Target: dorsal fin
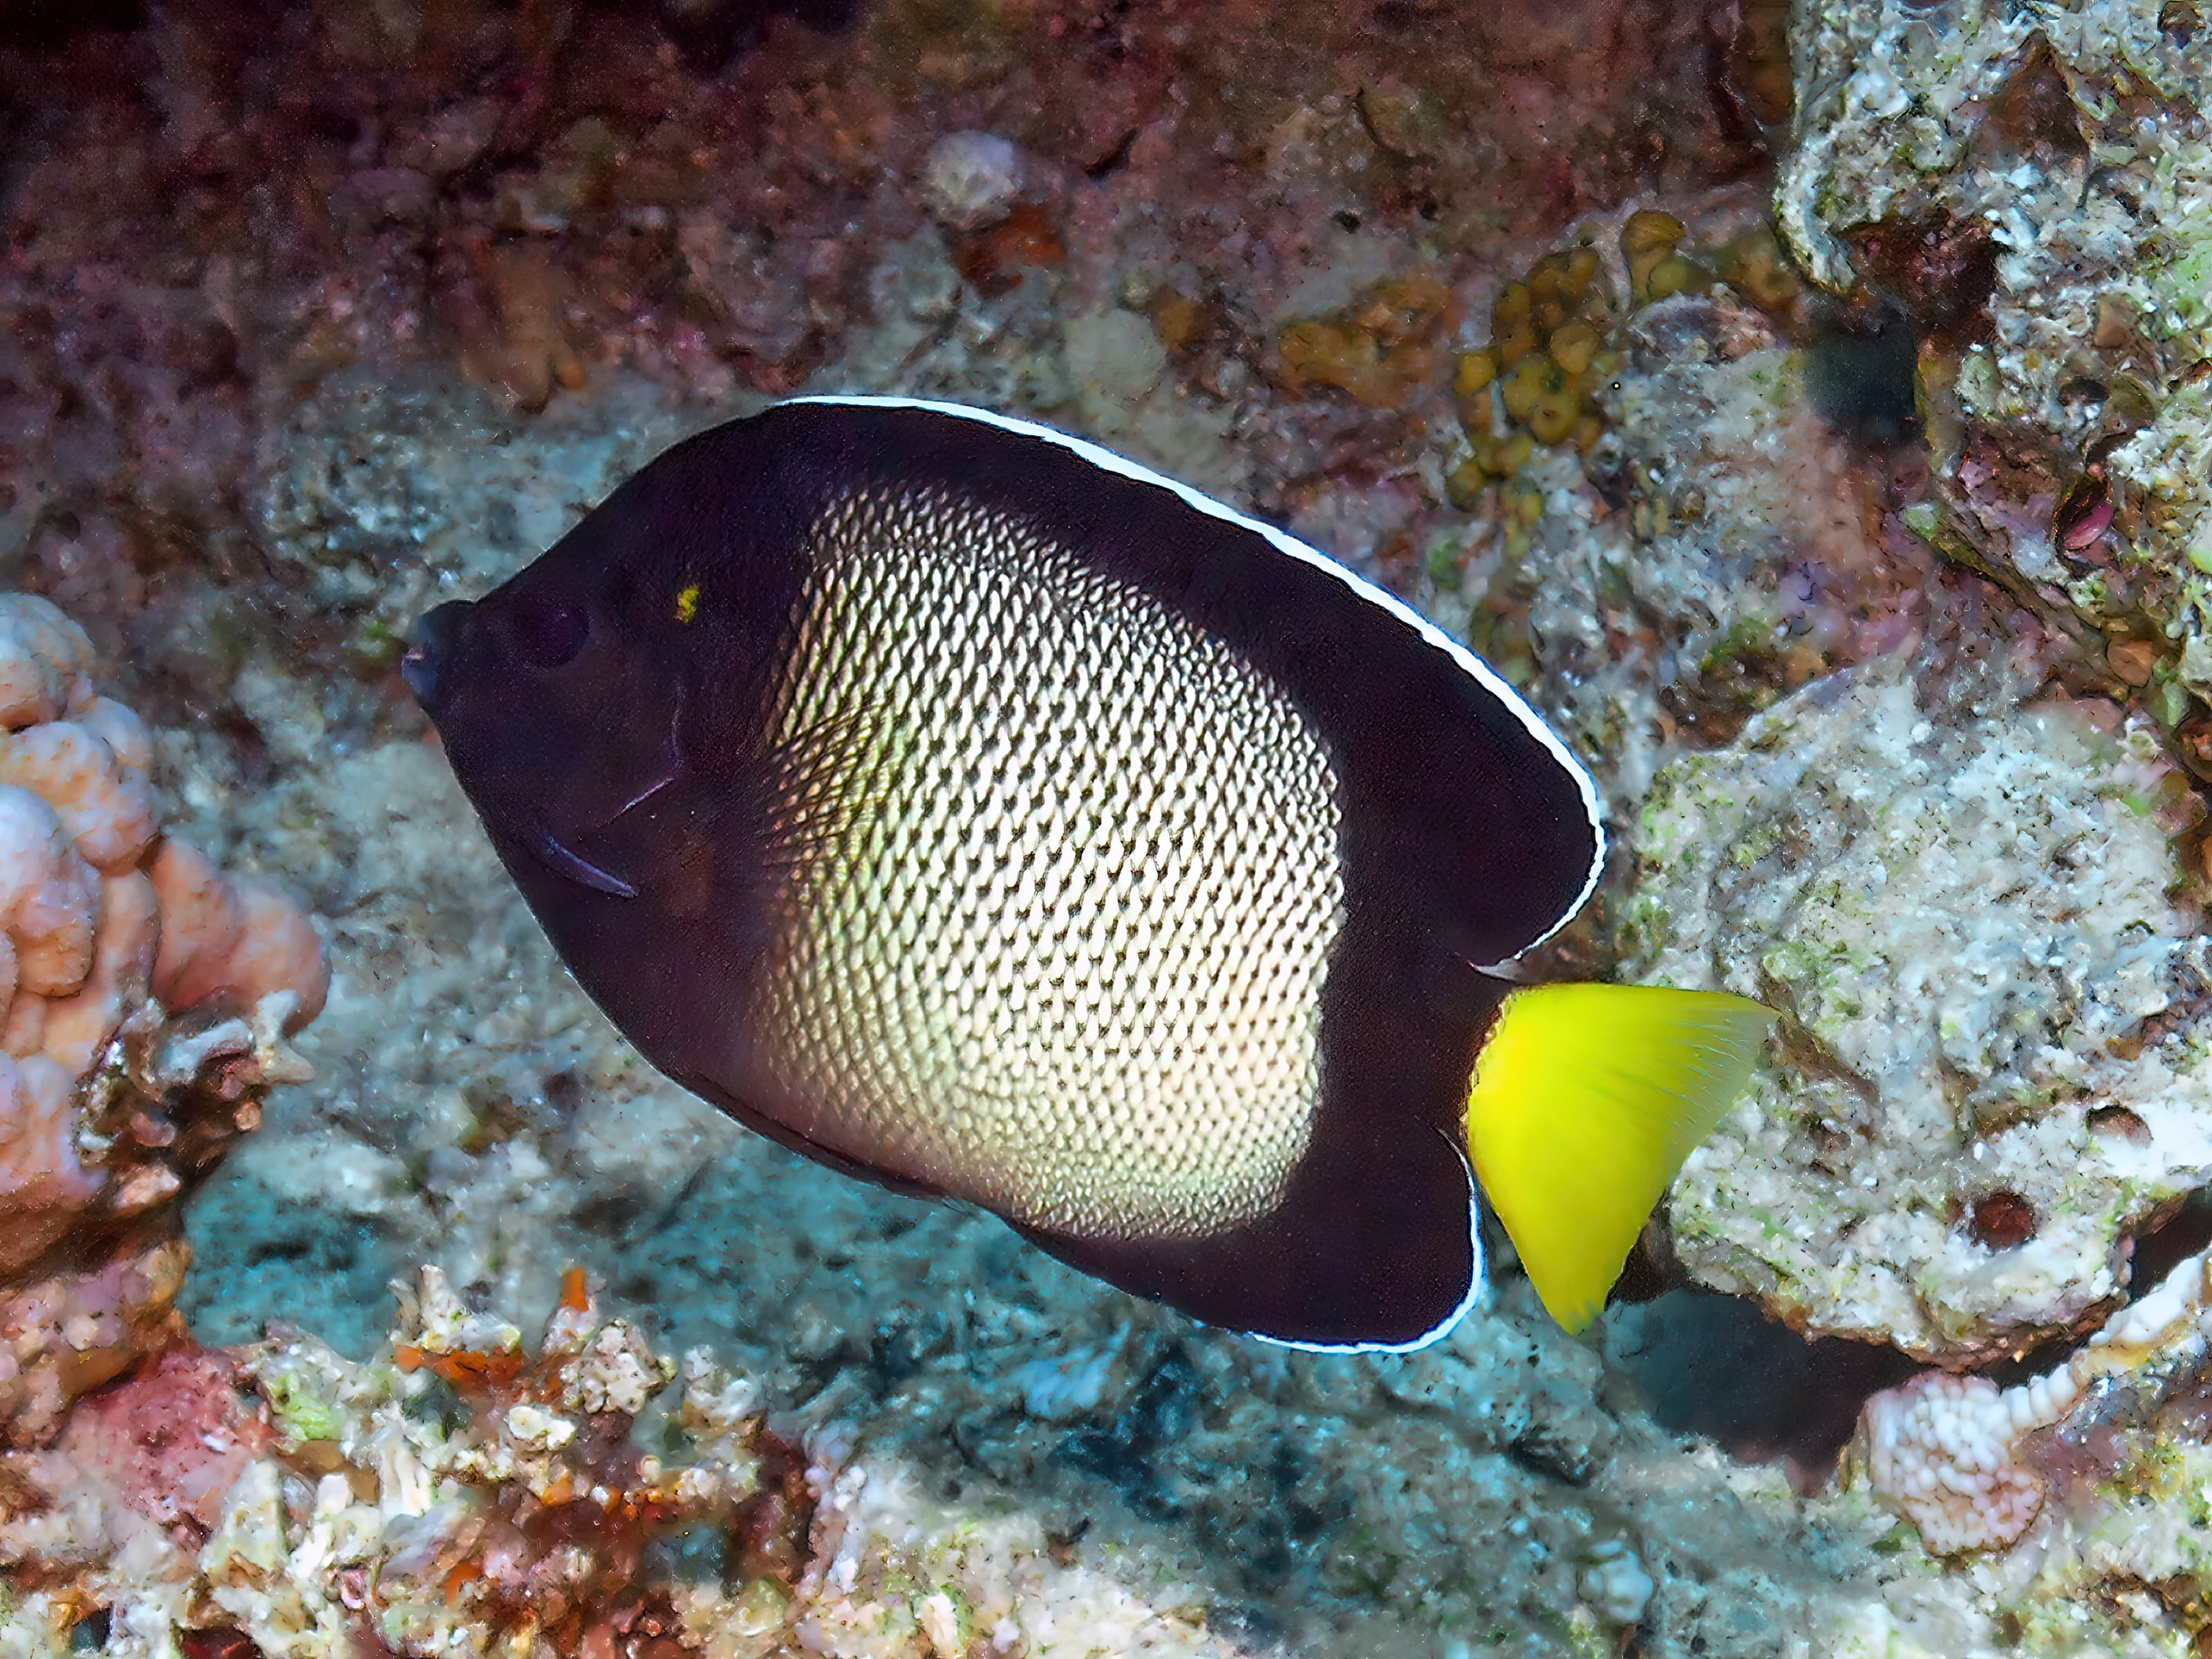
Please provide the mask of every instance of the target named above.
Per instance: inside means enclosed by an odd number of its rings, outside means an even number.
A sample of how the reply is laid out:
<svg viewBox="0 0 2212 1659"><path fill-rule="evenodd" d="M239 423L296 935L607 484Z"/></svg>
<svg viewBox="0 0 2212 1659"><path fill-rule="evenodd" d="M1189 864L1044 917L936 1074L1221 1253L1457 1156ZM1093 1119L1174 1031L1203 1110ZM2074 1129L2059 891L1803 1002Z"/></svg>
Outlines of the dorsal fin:
<svg viewBox="0 0 2212 1659"><path fill-rule="evenodd" d="M799 471L817 464L848 484L855 464L895 489L935 487L1018 516L1113 579L1138 582L1251 661L1295 697L1334 750L1346 787L1347 857L1356 880L1376 886L1352 895L1353 907L1414 919L1452 955L1488 967L1517 956L1565 924L1594 890L1605 861L1603 821L1594 780L1543 719L1489 664L1390 592L1291 534L1103 447L1018 416L928 399L841 394L792 399L758 416L763 430L790 431Z"/></svg>

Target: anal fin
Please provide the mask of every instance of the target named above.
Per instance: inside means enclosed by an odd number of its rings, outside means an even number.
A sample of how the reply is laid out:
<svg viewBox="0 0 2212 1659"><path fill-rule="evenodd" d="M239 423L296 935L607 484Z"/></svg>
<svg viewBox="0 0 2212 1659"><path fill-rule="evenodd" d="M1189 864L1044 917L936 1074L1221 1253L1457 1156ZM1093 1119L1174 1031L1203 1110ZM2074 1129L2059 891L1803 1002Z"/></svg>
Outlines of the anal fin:
<svg viewBox="0 0 2212 1659"><path fill-rule="evenodd" d="M1568 1331L1583 1329L1596 1317L1643 1225L1687 1157L1739 1096L1775 1014L1763 1005L1730 994L1657 988L1576 983L1523 988L1508 996L1477 1060L1467 1109L1469 1152L1486 1196L1512 1240L1547 1310Z"/></svg>

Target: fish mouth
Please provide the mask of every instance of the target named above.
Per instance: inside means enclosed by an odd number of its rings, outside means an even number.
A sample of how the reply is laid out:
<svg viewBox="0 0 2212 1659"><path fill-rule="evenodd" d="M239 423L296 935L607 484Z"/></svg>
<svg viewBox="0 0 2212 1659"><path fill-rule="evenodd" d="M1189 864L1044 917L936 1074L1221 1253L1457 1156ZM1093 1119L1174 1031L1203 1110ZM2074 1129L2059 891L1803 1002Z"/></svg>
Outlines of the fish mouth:
<svg viewBox="0 0 2212 1659"><path fill-rule="evenodd" d="M550 830L540 830L526 842L532 854L556 873L590 890L617 898L634 899L640 894L637 886L583 855ZM644 787L607 819L580 832L585 838L603 834L677 781L678 774L672 771Z"/></svg>
<svg viewBox="0 0 2212 1659"><path fill-rule="evenodd" d="M449 678L444 672L456 641L475 607L467 601L456 601L436 606L417 620L413 638L402 654L399 665L402 678L420 706L434 719L449 688Z"/></svg>

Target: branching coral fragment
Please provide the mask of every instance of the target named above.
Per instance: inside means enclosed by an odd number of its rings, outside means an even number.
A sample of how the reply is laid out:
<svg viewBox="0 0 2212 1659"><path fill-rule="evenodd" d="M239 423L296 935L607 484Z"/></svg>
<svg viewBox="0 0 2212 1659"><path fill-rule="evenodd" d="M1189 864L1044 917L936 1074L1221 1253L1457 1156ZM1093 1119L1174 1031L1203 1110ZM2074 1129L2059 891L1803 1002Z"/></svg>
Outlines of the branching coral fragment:
<svg viewBox="0 0 2212 1659"><path fill-rule="evenodd" d="M1985 1377L1928 1372L1868 1401L1848 1469L1917 1526L1928 1549L1940 1554L2008 1547L2023 1538L2043 1510L2050 1489L2078 1472L2049 1453L2054 1442L2083 1438L2092 1417L2146 1416L2179 1389L2197 1382L2212 1350L2212 1251L2180 1262L2158 1286L2118 1314L2062 1364L2024 1384L2002 1389Z"/></svg>

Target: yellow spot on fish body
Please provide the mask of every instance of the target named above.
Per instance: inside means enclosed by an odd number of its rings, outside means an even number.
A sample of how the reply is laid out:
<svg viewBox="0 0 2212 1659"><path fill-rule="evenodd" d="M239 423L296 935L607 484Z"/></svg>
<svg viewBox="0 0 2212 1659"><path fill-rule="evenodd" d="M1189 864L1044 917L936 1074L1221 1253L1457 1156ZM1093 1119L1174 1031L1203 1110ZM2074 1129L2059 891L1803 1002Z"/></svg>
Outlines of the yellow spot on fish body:
<svg viewBox="0 0 2212 1659"><path fill-rule="evenodd" d="M689 624L695 620L698 613L702 592L701 585L691 583L685 586L676 594L675 617L679 623Z"/></svg>

